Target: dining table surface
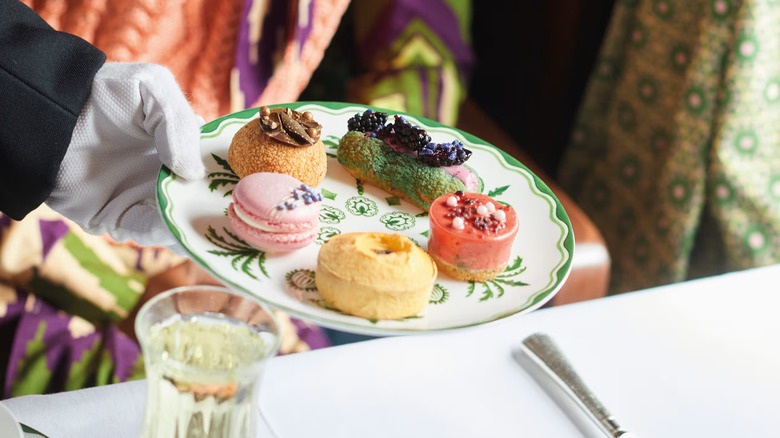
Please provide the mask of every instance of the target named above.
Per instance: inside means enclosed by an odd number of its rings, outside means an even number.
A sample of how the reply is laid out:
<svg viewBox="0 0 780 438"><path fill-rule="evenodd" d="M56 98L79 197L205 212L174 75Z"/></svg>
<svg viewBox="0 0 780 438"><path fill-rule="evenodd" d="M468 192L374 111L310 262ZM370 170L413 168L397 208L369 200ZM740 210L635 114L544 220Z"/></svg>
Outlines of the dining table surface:
<svg viewBox="0 0 780 438"><path fill-rule="evenodd" d="M480 326L448 332L382 338L277 357L268 362L260 394L261 426L258 436L297 437L582 437L584 432L577 419L552 398L526 368L519 365L511 355L528 335L542 331L553 338L590 388L623 426L640 437L780 437L780 264L576 303L546 308ZM2 401L19 421L53 438L139 437L143 414L145 380L55 394L18 397Z"/></svg>

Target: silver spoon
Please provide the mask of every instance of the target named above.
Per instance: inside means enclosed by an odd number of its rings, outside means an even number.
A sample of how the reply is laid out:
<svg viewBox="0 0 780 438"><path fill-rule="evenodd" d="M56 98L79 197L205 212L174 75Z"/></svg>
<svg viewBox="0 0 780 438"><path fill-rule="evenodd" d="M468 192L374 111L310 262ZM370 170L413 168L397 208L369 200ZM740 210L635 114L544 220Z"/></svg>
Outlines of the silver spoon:
<svg viewBox="0 0 780 438"><path fill-rule="evenodd" d="M512 354L516 361L521 364L569 415L575 424L588 436L604 436L612 438L639 438L634 434L630 433L623 428L597 398L580 377L557 345L546 333L535 333L524 339L522 348L514 350Z"/></svg>

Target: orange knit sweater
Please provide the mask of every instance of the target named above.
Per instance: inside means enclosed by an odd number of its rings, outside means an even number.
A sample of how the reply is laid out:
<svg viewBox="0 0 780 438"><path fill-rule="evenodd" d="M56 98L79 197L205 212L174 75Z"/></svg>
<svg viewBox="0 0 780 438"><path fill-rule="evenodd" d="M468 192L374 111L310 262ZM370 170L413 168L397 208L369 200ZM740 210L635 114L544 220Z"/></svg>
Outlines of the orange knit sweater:
<svg viewBox="0 0 780 438"><path fill-rule="evenodd" d="M80 36L106 53L109 61L155 63L164 65L172 71L197 113L208 120L248 107L295 101L319 63L348 5L349 0L316 1L312 31L300 50L290 40L286 45L267 88L256 102L246 102L238 96L231 101L231 81L233 75L237 36L244 0L22 0L54 28ZM249 19L260 23L265 10L262 0L256 0ZM300 0L301 7L310 3Z"/></svg>

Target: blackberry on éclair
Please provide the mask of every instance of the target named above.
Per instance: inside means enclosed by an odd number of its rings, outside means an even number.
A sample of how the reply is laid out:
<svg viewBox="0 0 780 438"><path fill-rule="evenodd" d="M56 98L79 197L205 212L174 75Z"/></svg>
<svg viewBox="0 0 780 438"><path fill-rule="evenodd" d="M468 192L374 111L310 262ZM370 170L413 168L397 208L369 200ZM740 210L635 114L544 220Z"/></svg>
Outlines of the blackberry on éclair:
<svg viewBox="0 0 780 438"><path fill-rule="evenodd" d="M367 132L375 132L384 126L387 120L388 114L381 112L376 112L370 109L368 109L361 113L356 114L348 120L348 130L352 131Z"/></svg>
<svg viewBox="0 0 780 438"><path fill-rule="evenodd" d="M432 140L425 130L413 125L401 116L395 115L395 121L392 126L397 140L407 148L415 151L419 151Z"/></svg>
<svg viewBox="0 0 780 438"><path fill-rule="evenodd" d="M458 140L454 140L450 143L441 143L437 144L432 142L427 143L423 148L418 151L418 159L422 162L430 166L437 167L458 165L462 164L469 159L472 153L469 149L464 148L462 143Z"/></svg>

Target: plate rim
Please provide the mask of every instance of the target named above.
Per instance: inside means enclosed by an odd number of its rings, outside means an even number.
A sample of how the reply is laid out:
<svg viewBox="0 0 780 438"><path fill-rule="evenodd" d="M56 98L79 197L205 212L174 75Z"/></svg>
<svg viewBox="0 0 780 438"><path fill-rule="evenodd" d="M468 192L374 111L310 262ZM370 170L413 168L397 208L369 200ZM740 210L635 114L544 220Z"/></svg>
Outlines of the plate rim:
<svg viewBox="0 0 780 438"><path fill-rule="evenodd" d="M0 400L0 416L2 416L6 419L17 425L16 426L15 431L19 433L15 437L17 438L24 438L24 432L21 424L7 405ZM16 438L14 437L7 437L10 438Z"/></svg>
<svg viewBox="0 0 780 438"><path fill-rule="evenodd" d="M455 131L471 142L491 149L499 154L509 166L518 168L526 172L532 179L534 187L553 201L555 209L550 214L563 223L565 235L558 243L562 252L569 255L557 268L552 285L530 297L532 302L519 309L513 309L496 314L481 321L443 328L432 329L418 328L385 328L364 326L345 322L334 322L306 312L302 312L256 294L249 293L235 283L217 274L219 280L239 292L248 294L264 302L272 308L287 312L294 316L328 328L369 335L410 335L448 332L486 325L535 310L554 297L563 285L570 274L575 248L574 234L569 217L558 198L541 178L518 160L496 146L474 135L443 123L423 117L369 105L345 102L309 101L268 105L269 108L286 107L293 109L314 105L333 110L345 109L351 106L385 112L391 115L397 114L414 118L433 128L443 128ZM183 237L177 227L173 225L166 214L171 205L165 195L164 187L176 180L176 176L167 166L162 165L157 178L156 194L161 217L182 248L188 253L189 257L208 271L216 274L207 263L182 243ZM215 132L226 121L232 119L250 119L257 113L259 106L228 114L201 125L201 136Z"/></svg>

